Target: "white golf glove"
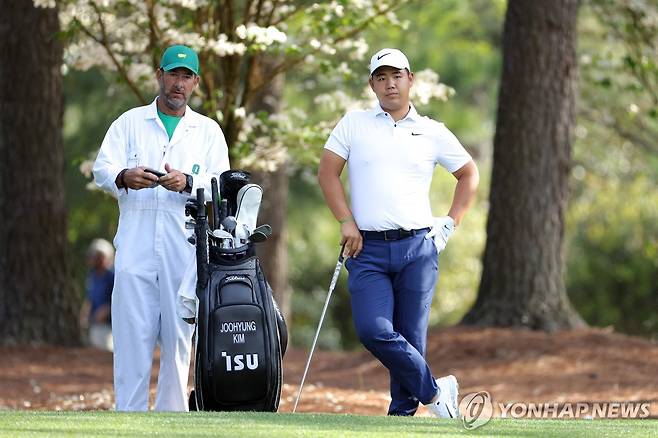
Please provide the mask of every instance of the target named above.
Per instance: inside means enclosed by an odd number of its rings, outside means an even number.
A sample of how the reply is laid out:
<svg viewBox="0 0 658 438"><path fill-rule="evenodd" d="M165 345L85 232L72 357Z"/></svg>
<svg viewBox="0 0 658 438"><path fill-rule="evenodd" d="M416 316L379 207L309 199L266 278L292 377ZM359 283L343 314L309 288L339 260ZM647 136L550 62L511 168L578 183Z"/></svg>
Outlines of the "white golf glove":
<svg viewBox="0 0 658 438"><path fill-rule="evenodd" d="M448 216L434 217L434 223L430 231L426 234L425 239L433 238L438 253L444 250L449 239L455 228L455 223L452 217Z"/></svg>

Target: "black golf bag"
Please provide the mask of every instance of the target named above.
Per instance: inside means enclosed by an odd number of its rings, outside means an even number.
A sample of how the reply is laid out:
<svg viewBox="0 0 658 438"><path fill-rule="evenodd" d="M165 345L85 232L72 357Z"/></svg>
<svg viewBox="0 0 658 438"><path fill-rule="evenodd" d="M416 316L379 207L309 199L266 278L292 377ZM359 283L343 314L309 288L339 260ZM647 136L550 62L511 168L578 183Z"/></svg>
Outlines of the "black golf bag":
<svg viewBox="0 0 658 438"><path fill-rule="evenodd" d="M233 198L240 187L245 185L248 180L248 172L229 171L222 174L222 202L218 202L217 184L213 178L212 225L208 224L203 189L198 189L196 201L191 199L186 208L186 213L194 218L195 240L197 251L197 286L198 310L196 319L194 389L190 396L190 410L219 411L277 411L282 387L282 360L287 344L287 331L285 322L277 307L255 251L254 242L249 241L243 245L228 247L213 235L213 230L222 229L222 221L235 214ZM229 172L245 180L240 183L239 178L224 177Z"/></svg>

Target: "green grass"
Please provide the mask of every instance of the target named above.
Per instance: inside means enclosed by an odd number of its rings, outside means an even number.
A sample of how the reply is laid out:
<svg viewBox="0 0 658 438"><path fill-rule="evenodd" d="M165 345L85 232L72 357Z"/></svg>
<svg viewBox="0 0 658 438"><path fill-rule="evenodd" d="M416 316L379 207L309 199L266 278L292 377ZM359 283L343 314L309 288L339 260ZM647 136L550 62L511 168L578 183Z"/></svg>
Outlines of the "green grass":
<svg viewBox="0 0 658 438"><path fill-rule="evenodd" d="M104 411L84 412L0 411L0 437L160 437L325 437L329 438L344 437L403 438L420 436L443 437L461 436L514 437L609 437L632 436L645 437L658 436L658 420L531 420L495 419L476 430L465 430L460 421L425 418L412 418L324 414L219 413L120 413Z"/></svg>

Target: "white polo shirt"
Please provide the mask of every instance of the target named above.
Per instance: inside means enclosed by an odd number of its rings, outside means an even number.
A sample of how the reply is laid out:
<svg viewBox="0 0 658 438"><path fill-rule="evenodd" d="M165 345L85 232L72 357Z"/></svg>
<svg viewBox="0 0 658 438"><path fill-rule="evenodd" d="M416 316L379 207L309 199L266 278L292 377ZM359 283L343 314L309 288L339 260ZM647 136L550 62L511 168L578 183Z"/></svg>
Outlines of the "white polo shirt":
<svg viewBox="0 0 658 438"><path fill-rule="evenodd" d="M377 104L374 109L349 111L339 122L330 135L325 147L347 161L352 212L360 230L416 229L429 227L434 223L429 197L430 186L435 165L439 164L451 173L457 170L470 161L471 157L458 140L443 124L418 114L412 104L407 116L397 122Z"/></svg>

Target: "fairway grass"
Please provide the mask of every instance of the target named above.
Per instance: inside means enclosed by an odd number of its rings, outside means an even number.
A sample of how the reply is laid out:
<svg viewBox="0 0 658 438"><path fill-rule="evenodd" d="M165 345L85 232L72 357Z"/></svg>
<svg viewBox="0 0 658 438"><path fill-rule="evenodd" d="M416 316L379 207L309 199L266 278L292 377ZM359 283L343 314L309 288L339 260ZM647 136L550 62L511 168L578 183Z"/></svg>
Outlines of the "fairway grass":
<svg viewBox="0 0 658 438"><path fill-rule="evenodd" d="M466 430L458 420L439 420L425 417L421 418L326 414L254 413L153 413L120 413L108 411L82 412L10 411L0 411L0 437L223 437L325 437L329 438L344 437L401 438L423 436L440 437L467 436L482 437L619 437L625 436L650 437L658 436L658 420L532 420L495 419L475 430Z"/></svg>

